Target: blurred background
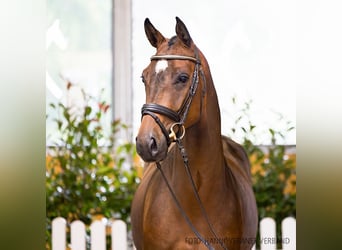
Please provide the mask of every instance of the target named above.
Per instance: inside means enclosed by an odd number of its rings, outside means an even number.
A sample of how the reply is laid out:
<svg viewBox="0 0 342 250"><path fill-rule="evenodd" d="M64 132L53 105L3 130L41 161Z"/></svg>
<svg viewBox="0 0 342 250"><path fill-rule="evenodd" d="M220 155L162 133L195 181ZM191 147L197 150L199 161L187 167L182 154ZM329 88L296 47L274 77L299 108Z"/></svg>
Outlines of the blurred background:
<svg viewBox="0 0 342 250"><path fill-rule="evenodd" d="M142 70L148 65L150 56L156 52L145 37L143 23L146 16L166 38L175 35L175 16L180 17L186 25L195 43L205 55L209 63L220 103L222 122L222 134L227 135L243 145L248 153L252 164L253 184L258 204L259 218L271 217L277 222L277 238L281 238L280 224L283 218L296 216L296 45L294 39L296 28L294 2L286 2L266 0L261 2L248 1L187 1L175 0L170 4L155 0L88 0L47 0L46 42L46 200L47 206L46 235L47 249L51 239L51 221L60 215L70 223L78 218L88 225L98 218L109 224L113 218L125 220L129 228L130 202L142 175L142 163L135 151L134 139L140 124L140 109L145 100L144 89L140 77ZM277 244L281 248L281 239Z"/></svg>
<svg viewBox="0 0 342 250"><path fill-rule="evenodd" d="M233 96L242 102L252 100L252 117L260 129L270 126L274 128L280 125L278 121L280 115L295 123L296 119L296 96L295 79L296 69L294 36L295 32L295 9L293 5L276 1L264 1L257 3L253 1L200 1L176 1L171 5L166 5L159 1L152 0L140 1L114 1L108 0L86 1L48 1L47 2L47 44L46 91L47 103L65 100L66 81L71 81L96 96L103 90L103 97L110 103L119 107L113 109L112 116L120 118L132 127L133 138L140 123L140 108L144 102L144 90L140 80L141 71L148 65L150 56L154 54L155 50L146 39L143 26L144 19L148 17L159 31L167 37L175 35L175 16L179 16L185 23L193 39L208 59L219 98L222 115L223 133L227 133L233 123L231 116L235 113L229 102ZM297 144L294 130L281 142L285 144ZM269 139L261 136L256 140L257 145L270 143ZM71 95L72 102L76 102L80 94L75 91ZM47 126L47 134L51 135L53 131L48 121Z"/></svg>

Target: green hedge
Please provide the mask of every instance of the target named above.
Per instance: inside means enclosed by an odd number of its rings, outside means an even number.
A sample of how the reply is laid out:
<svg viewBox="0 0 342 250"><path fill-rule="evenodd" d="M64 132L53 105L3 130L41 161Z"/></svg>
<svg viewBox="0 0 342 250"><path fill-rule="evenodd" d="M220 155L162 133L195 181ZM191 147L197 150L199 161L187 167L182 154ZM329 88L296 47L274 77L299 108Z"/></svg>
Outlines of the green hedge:
<svg viewBox="0 0 342 250"><path fill-rule="evenodd" d="M78 219L89 225L93 217L97 215L102 215L108 218L121 218L129 224L130 207L132 199L140 179L134 161L136 157L135 145L130 142L119 144L116 135L118 131L127 130L126 126L119 121L112 122L110 128L105 129L104 125L109 109L109 105L88 95L82 89L84 105L79 108L72 106L66 106L62 103L50 104L50 108L59 116L52 121L56 124L57 135L53 146L47 148L46 183L46 240L48 249L51 241L51 222L53 218L60 216L65 217L68 223ZM75 86L68 84L68 91Z"/></svg>

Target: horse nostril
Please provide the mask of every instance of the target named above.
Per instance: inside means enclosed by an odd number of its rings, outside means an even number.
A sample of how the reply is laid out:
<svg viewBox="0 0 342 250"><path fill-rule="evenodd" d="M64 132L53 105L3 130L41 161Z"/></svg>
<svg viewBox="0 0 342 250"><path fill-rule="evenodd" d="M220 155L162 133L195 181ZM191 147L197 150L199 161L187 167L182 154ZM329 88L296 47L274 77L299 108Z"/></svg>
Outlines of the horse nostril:
<svg viewBox="0 0 342 250"><path fill-rule="evenodd" d="M158 148L157 143L154 137L151 137L150 142L150 146L149 144L150 148L150 151L152 156L155 157L158 153Z"/></svg>

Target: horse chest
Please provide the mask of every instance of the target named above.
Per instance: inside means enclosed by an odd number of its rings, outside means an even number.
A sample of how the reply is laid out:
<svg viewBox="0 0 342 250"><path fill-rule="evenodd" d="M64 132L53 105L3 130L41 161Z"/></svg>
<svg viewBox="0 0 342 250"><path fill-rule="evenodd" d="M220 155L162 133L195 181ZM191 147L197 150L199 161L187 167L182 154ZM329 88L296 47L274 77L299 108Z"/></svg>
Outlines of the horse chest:
<svg viewBox="0 0 342 250"><path fill-rule="evenodd" d="M183 217L170 194L163 179L161 179L159 173L155 172L156 173L147 175L139 188L137 195L144 198L139 199L135 203L135 207L139 207L139 214L132 222L140 224L140 232L142 239L143 249L157 249L203 249L207 249L198 240ZM228 192L225 199L221 199L215 203L207 205L208 209L208 216L212 218L212 222L217 233L223 237L234 235L238 229L237 227L239 218L230 216L230 214L235 214L233 202L231 203ZM185 191L181 192L179 188L176 191L177 198L192 222L204 237L208 238L213 237L197 203L193 195L192 190L188 190L191 196L187 196Z"/></svg>

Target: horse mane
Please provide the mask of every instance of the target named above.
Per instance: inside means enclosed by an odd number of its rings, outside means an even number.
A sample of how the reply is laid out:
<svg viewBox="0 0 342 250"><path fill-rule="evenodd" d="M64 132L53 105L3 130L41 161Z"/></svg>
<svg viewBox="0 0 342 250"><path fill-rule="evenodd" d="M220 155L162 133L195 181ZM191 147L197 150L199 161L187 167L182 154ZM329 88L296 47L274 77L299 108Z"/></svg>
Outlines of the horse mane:
<svg viewBox="0 0 342 250"><path fill-rule="evenodd" d="M222 140L224 156L225 160L226 166L232 173L235 177L240 176L239 178L243 177L251 186L252 184L250 168L250 164L249 159L243 147L229 138L225 136L222 136Z"/></svg>

